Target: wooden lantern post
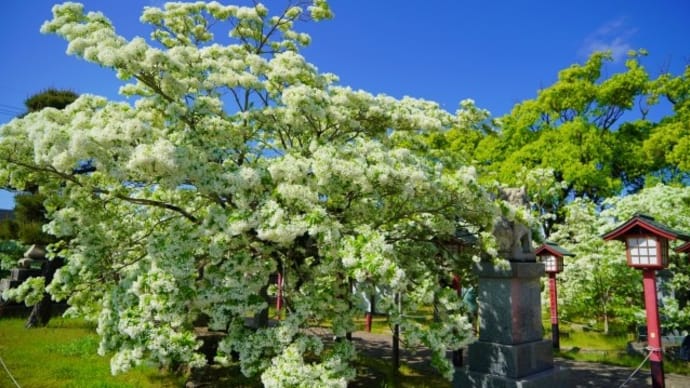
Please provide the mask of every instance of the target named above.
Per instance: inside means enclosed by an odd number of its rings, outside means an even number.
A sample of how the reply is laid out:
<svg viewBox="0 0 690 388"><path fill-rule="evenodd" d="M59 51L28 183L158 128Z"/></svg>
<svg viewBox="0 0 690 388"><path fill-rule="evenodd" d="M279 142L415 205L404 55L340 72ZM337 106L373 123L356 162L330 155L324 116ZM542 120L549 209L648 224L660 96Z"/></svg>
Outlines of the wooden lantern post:
<svg viewBox="0 0 690 388"><path fill-rule="evenodd" d="M575 255L552 242L546 241L543 245L538 248L535 253L545 265L545 271L549 277L550 310L553 348L560 349L557 298L557 289L556 274L562 272L564 265L563 260L564 256L573 256Z"/></svg>
<svg viewBox="0 0 690 388"><path fill-rule="evenodd" d="M669 228L657 222L651 217L641 214L636 214L629 220L603 236L603 240L617 240L624 241L626 245L627 264L631 267L641 269L643 273L643 283L648 335L648 349L651 353L649 357L653 388L665 388L663 365L661 335L657 302L655 271L668 267L668 241L677 239L690 240L690 236L686 234Z"/></svg>
<svg viewBox="0 0 690 388"><path fill-rule="evenodd" d="M375 303L376 293L374 290L369 296L369 306L367 311L365 315L365 329L367 332L371 332L373 316L375 313Z"/></svg>

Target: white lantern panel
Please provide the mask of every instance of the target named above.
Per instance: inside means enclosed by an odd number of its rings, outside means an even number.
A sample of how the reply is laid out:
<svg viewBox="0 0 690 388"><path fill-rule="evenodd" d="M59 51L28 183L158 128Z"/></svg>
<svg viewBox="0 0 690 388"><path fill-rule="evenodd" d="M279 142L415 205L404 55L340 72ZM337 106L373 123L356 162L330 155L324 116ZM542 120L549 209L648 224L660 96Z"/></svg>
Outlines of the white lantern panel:
<svg viewBox="0 0 690 388"><path fill-rule="evenodd" d="M630 237L627 239L628 247L631 263L633 265L638 265L642 266L649 265L658 265L657 250L657 240L653 237L641 236L639 237Z"/></svg>
<svg viewBox="0 0 690 388"><path fill-rule="evenodd" d="M548 255L550 256L543 256L543 261L545 265L545 271L548 272L558 272L562 270L562 267L559 266L560 263L558 258L552 255Z"/></svg>

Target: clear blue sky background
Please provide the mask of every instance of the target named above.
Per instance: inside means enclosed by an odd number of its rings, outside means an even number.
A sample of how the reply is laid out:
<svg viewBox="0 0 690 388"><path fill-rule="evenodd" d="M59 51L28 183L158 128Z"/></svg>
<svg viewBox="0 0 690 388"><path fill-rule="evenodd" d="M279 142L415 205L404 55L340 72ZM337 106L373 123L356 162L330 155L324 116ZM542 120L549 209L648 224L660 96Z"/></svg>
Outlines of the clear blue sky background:
<svg viewBox="0 0 690 388"><path fill-rule="evenodd" d="M336 16L334 20L297 27L311 33L313 44L302 53L321 70L338 74L342 84L376 93L385 93L395 97L410 96L436 101L453 113L461 99L471 98L498 117L509 112L514 103L536 96L537 90L554 82L560 69L585 60L593 50L611 49L618 60L606 70L611 73L619 70L626 52L631 49L645 48L651 54L643 61L652 75L668 70L677 75L690 60L690 0L586 0L565 2L525 0L480 1L442 0L412 1L394 0L332 0L331 4ZM117 90L120 85L111 71L65 55L66 43L58 37L42 35L39 31L42 22L51 18L52 0L3 0L0 5L0 45L3 54L0 63L0 125L23 111L23 101L29 96L48 87L72 89L78 93L91 93L118 99ZM102 11L110 18L119 33L128 38L138 35L148 37L149 29L137 21L143 6L159 6L164 2L145 0L83 0L86 9ZM0 196L0 208L10 208L14 205L10 194L2 192ZM266 6L278 10L286 1L268 0ZM247 4L245 0L229 0L234 3Z"/></svg>

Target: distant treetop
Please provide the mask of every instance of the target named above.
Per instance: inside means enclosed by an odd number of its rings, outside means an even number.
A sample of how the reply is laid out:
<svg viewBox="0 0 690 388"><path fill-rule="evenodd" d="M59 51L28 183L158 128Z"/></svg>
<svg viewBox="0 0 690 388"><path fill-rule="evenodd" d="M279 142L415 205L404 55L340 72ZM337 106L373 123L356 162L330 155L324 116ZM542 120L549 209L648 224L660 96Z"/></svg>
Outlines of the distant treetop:
<svg viewBox="0 0 690 388"><path fill-rule="evenodd" d="M47 107L52 107L58 109L63 109L78 98L78 94L71 90L49 88L34 94L25 100L24 103L29 113L39 111Z"/></svg>

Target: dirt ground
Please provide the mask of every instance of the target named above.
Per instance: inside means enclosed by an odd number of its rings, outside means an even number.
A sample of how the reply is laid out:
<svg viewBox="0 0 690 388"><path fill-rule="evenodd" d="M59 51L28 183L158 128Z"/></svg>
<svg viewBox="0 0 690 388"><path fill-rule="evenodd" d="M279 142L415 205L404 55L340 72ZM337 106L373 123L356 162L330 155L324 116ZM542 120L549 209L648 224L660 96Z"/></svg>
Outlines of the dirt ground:
<svg viewBox="0 0 690 388"><path fill-rule="evenodd" d="M634 370L629 368L593 363L557 359L556 363L561 366L568 369L570 373L570 378L576 387L620 387L631 374ZM626 383L624 387L651 387L651 380L649 370L643 368L638 372ZM685 388L690 387L690 377L681 375L671 374L665 374L665 382L667 388Z"/></svg>

